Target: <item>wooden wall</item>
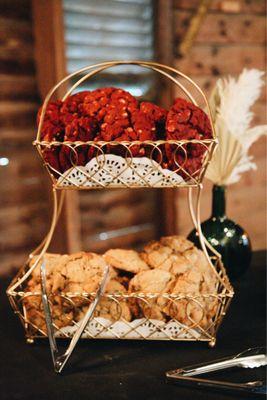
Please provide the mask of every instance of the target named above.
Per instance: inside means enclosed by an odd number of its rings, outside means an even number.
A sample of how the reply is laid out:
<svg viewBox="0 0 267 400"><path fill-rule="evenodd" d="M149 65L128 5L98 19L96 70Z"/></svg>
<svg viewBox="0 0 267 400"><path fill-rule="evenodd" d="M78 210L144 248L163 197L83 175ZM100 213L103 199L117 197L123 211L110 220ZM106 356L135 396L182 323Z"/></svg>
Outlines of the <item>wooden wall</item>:
<svg viewBox="0 0 267 400"><path fill-rule="evenodd" d="M36 73L34 64L34 47L30 0L0 0L0 164L8 161L8 165L0 165L0 193L1 198L0 219L0 275L20 265L29 251L41 240L47 230L48 212L47 179L37 155L31 146L35 131L35 115L40 102L36 82ZM265 68L264 49L264 0L222 1L214 0L193 47L189 55L183 59L178 59L178 47L198 4L198 0L173 0L173 11L172 16L174 24L173 51L174 64L180 69L191 75L208 94L218 77L229 74L237 74L245 67L256 67L261 69ZM129 192L111 191L103 195L91 192L90 198L86 195L80 199L83 240L83 248L98 250L104 246L138 244L153 237L156 233L155 216L156 201L146 192L136 192L133 197ZM258 166L258 171L245 174L241 182L229 188L228 199L228 214L248 230L255 249L266 247L265 234L265 188L266 176L264 139L254 145L252 151ZM185 192L180 190L176 195L177 221L178 230L186 235L191 228L188 216ZM203 218L208 217L210 210L210 184L207 185L203 198ZM255 122L264 123L264 96L255 107ZM101 245L98 234L111 231L110 239ZM121 236L112 236L112 231L118 231L125 227L132 227L130 232L121 231ZM228 10L229 3L237 5L235 12ZM139 227L135 232L133 227Z"/></svg>
<svg viewBox="0 0 267 400"><path fill-rule="evenodd" d="M159 221L158 209L156 209L156 204L155 191L139 189L138 190L120 189L112 190L82 192L79 197L81 222L81 249L90 249L91 251L102 252L112 247L114 248L119 247L137 248L141 246L146 242L154 239L158 232Z"/></svg>
<svg viewBox="0 0 267 400"><path fill-rule="evenodd" d="M37 154L32 148L31 143L34 138L36 112L38 108L38 98L36 86L33 51L33 42L30 0L0 0L0 150L0 197L1 201L0 214L0 275L9 272L14 267L20 266L27 254L42 238L46 231L47 209L47 194L44 190L45 179Z"/></svg>
<svg viewBox="0 0 267 400"><path fill-rule="evenodd" d="M183 59L178 58L178 46L184 35L191 17L196 11L199 0L174 0L174 54L176 67L191 76L202 88L208 95L217 78L222 76L239 74L244 67L265 70L265 0L221 0L213 0L211 7L201 27L190 53ZM252 171L245 174L239 183L229 186L227 200L227 211L229 216L246 229L251 237L253 249L266 249L266 140L263 138L253 145L251 153L255 158L258 168L256 172ZM186 194L180 190L176 195L177 217L177 224L179 232L186 234L191 230L192 226L187 211ZM254 108L255 114L254 123L261 124L266 123L266 114L264 92ZM202 201L202 219L209 217L211 208L211 184L207 182Z"/></svg>
<svg viewBox="0 0 267 400"><path fill-rule="evenodd" d="M48 227L49 201L48 196L50 183L31 144L35 134L35 119L41 100L53 83L52 78L57 80L61 77L50 71L59 53L51 44L52 39L48 36L47 43L43 43L47 26L51 26L51 14L56 20L57 6L61 6L57 0L43 1L38 0L33 3L29 0L0 0L0 133L1 157L8 161L8 165L0 167L0 194L1 198L0 217L0 275L11 272L12 268L20 268L28 253L42 240ZM155 237L159 225L155 216L156 205L155 192L143 190L137 191L114 190L105 192L94 191L81 194L78 199L78 214L73 215L81 229L79 235L80 241L76 249L103 251L111 246L118 247L137 246ZM67 223L63 222L57 230L51 247L52 251L68 251L66 236L63 231ZM63 32L56 32L55 35L59 42ZM42 12L36 24L38 10ZM41 60L49 63L44 65L40 64ZM31 17L35 11L35 20ZM45 59L39 55L45 53ZM61 63L64 58L64 53L61 57Z"/></svg>

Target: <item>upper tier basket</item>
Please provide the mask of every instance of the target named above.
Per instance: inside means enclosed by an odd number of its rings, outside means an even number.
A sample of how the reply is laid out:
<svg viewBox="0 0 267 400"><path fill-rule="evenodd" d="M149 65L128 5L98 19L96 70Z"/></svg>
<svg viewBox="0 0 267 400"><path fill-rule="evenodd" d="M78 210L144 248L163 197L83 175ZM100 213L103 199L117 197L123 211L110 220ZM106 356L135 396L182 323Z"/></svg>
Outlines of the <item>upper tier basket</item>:
<svg viewBox="0 0 267 400"><path fill-rule="evenodd" d="M62 79L48 94L42 107L36 139L33 143L36 147L52 180L54 189L128 188L148 187L152 188L173 187L194 187L199 186L203 179L207 167L217 143L215 136L210 108L206 97L196 83L184 74L173 68L159 63L139 61L116 61L102 63L86 67ZM67 82L76 82L66 91L62 101L66 100L80 85L100 72L112 67L127 64L135 65L155 71L172 81L194 105L199 106L191 91L197 92L203 100L210 120L212 131L212 137L207 139L160 140L152 141L82 141L43 141L41 133L49 101L58 89L68 87ZM59 156L64 153L67 167L61 168L58 163L49 161ZM80 155L86 154L82 161ZM181 82L186 82L186 88Z"/></svg>

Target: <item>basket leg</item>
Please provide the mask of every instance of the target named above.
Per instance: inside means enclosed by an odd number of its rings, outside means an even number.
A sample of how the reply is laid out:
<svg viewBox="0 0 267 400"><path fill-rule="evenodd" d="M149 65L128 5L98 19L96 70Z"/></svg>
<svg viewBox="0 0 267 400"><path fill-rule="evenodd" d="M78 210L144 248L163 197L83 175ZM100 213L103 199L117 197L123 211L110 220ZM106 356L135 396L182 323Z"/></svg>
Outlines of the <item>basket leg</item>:
<svg viewBox="0 0 267 400"><path fill-rule="evenodd" d="M214 338L212 338L211 342L210 340L208 344L210 348L214 348L216 344L216 339Z"/></svg>
<svg viewBox="0 0 267 400"><path fill-rule="evenodd" d="M30 345L34 344L35 342L34 338L32 337L26 337L26 343Z"/></svg>

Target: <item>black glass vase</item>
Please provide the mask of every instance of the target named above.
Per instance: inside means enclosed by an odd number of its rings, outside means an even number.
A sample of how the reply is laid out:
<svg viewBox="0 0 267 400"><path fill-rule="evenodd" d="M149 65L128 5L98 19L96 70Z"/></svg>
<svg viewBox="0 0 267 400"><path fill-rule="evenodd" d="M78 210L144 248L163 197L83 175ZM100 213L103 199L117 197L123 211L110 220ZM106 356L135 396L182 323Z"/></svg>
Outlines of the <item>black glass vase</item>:
<svg viewBox="0 0 267 400"><path fill-rule="evenodd" d="M248 268L250 264L252 255L250 239L244 229L234 222L226 217L225 211L226 207L225 202L225 194L226 190L225 186L213 185L212 214L210 218L201 224L202 230L204 235L208 241L222 256L222 260L226 269L229 280L235 280L242 276ZM196 230L193 230L187 237L199 247L200 246Z"/></svg>

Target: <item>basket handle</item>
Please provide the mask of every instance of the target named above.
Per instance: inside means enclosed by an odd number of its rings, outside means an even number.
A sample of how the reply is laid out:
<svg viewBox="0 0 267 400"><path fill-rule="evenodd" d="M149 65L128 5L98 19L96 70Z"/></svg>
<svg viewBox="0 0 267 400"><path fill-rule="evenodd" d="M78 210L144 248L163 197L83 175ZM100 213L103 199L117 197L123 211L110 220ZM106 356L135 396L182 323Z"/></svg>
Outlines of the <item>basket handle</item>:
<svg viewBox="0 0 267 400"><path fill-rule="evenodd" d="M68 75L56 84L48 93L44 101L37 132L36 141L40 141L42 127L47 106L54 93L64 84L69 80L83 73L87 73L81 78L68 90L63 98L63 100L71 94L74 89L78 87L81 83L100 72L112 67L122 65L135 65L153 70L167 77L179 87L189 98L193 104L198 105L191 93L175 78L170 74L174 74L185 79L188 82L195 88L204 100L207 109L211 124L213 136L214 139L216 137L213 122L211 111L207 98L199 86L190 78L185 74L174 68L166 65L154 62L138 61L112 61L108 62L105 62L84 67Z"/></svg>

